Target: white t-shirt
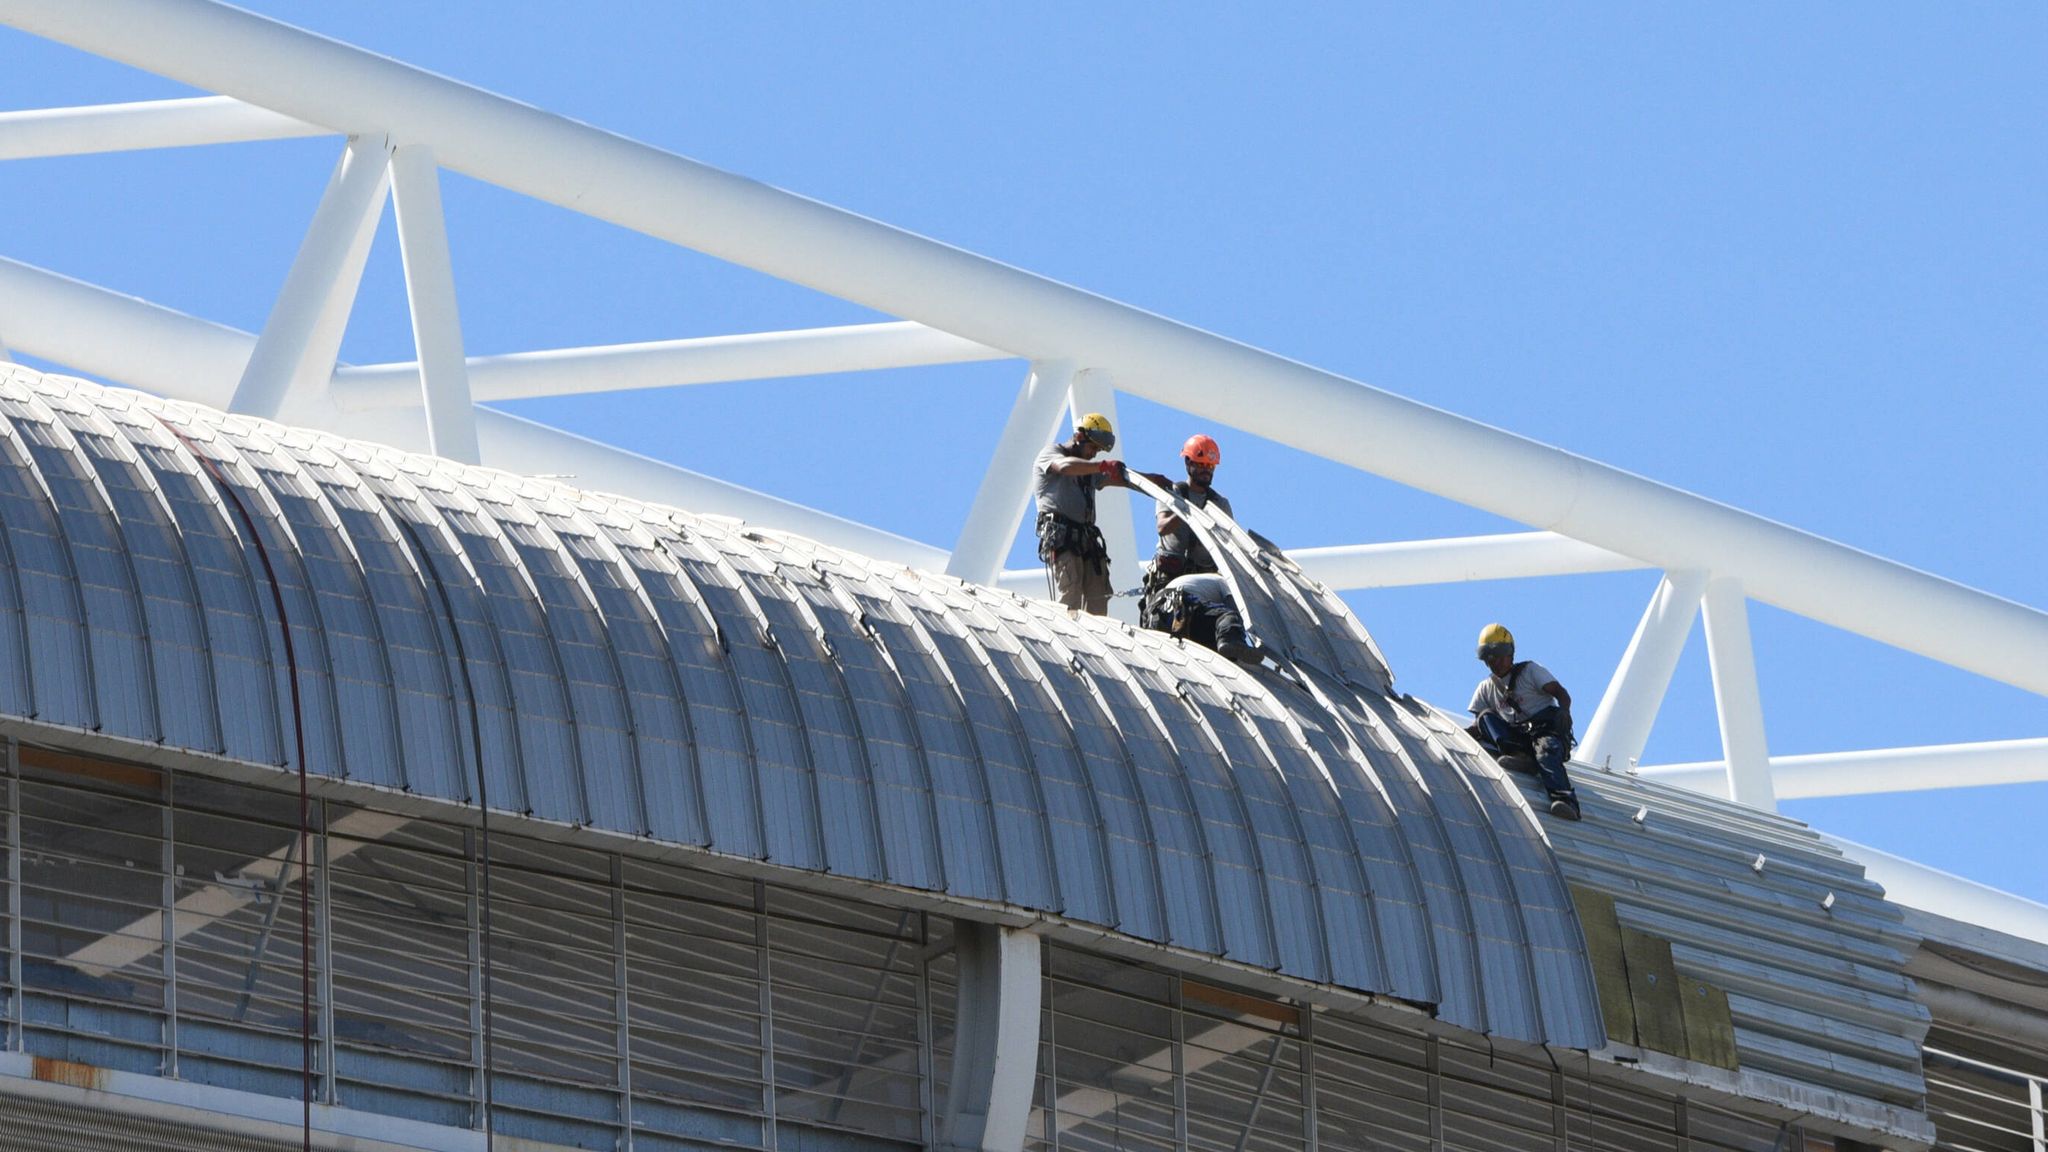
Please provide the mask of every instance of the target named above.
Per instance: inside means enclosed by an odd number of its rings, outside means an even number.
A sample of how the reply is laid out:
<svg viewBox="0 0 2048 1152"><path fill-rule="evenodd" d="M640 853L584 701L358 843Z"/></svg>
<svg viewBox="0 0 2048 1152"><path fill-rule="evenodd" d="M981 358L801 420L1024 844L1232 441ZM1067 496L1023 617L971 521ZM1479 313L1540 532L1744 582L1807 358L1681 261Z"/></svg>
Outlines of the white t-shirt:
<svg viewBox="0 0 2048 1152"><path fill-rule="evenodd" d="M1557 705L1555 698L1542 691L1543 686L1556 682L1557 678L1539 663L1530 661L1523 663L1518 677L1510 668L1510 678L1514 679L1513 693L1508 692L1509 678L1487 675L1476 687L1468 709L1474 715L1492 710L1510 723L1523 723L1544 709Z"/></svg>

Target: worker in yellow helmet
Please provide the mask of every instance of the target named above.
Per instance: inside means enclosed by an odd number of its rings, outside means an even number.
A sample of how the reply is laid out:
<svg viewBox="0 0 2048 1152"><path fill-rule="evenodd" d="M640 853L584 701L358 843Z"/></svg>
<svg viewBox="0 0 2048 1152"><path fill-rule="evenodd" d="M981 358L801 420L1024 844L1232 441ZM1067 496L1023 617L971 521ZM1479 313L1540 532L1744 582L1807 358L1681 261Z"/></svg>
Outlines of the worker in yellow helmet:
<svg viewBox="0 0 2048 1152"><path fill-rule="evenodd" d="M1476 718L1469 731L1488 751L1504 761L1518 754L1533 760L1539 777L1548 793L1550 814L1568 820L1580 819L1580 806L1564 766L1573 742L1570 695L1550 671L1534 661L1515 661L1515 638L1505 626L1495 623L1487 625L1479 634L1477 654L1490 673L1476 687L1468 709Z"/></svg>
<svg viewBox="0 0 2048 1152"><path fill-rule="evenodd" d="M1046 564L1058 601L1070 610L1105 616L1111 592L1108 554L1096 522L1096 494L1103 486L1128 486L1122 462L1098 457L1114 448L1117 439L1108 419L1100 413L1088 413L1079 419L1072 435L1066 442L1054 444L1036 458L1034 471L1039 557ZM1170 483L1166 476L1146 476L1162 487Z"/></svg>

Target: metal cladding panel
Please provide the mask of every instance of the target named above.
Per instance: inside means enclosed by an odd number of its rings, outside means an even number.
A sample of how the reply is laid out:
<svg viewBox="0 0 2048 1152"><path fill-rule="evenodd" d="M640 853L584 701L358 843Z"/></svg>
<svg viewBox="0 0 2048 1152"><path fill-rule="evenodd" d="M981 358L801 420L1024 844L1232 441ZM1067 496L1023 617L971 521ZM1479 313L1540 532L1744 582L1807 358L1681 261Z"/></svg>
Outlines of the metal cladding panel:
<svg viewBox="0 0 2048 1152"><path fill-rule="evenodd" d="M1917 1107L1924 1093L1918 1044L1929 1023L1902 969L1918 938L1861 869L1798 822L1639 778L1574 766L1585 820L1544 826L1568 881L1612 896L1619 925L1669 942L1676 972L1726 991L1733 1020L1735 1050L1740 1064L1809 1084L1906 1107ZM1533 797L1541 791L1535 781L1510 776L1510 783Z"/></svg>
<svg viewBox="0 0 2048 1152"><path fill-rule="evenodd" d="M278 653L272 646L268 607L250 569L238 523L219 490L162 420L125 393L106 393L99 397L101 407L130 445L144 471L141 481L149 486L168 513L201 615L211 663L211 693L217 702L221 753L238 760L279 764L285 760L276 689L279 682Z"/></svg>
<svg viewBox="0 0 2048 1152"><path fill-rule="evenodd" d="M375 614L363 563L311 472L312 463L277 439L285 430L238 420L223 423L221 433L233 441L293 540L293 555L283 563L273 554L272 563L296 568L310 595L330 674L328 681L338 725L341 770L349 778L396 789L405 785L397 725L396 690L385 648L386 641Z"/></svg>
<svg viewBox="0 0 2048 1152"><path fill-rule="evenodd" d="M25 656L20 680L29 687L30 717L78 727L96 727L97 722L84 606L78 595L74 565L54 507L54 500L31 456L23 428L36 420L26 406L30 393L15 374L0 390L8 405L0 435L0 509L24 633Z"/></svg>
<svg viewBox="0 0 2048 1152"><path fill-rule="evenodd" d="M412 569L433 591L424 598L424 610L451 670L446 674L455 696L450 705L465 715L455 723L456 743L462 755L449 765L415 767L413 785L432 795L472 802L487 795L495 806L525 810L518 772L519 746L511 691L482 588L454 532L424 493L427 488L449 489L448 482L420 463L382 449L347 443L340 450L367 489L376 494L390 522L403 537L414 559Z"/></svg>
<svg viewBox="0 0 2048 1152"><path fill-rule="evenodd" d="M1247 532L1195 517L1242 590L1254 629L1286 657L1278 669L1249 670L1169 638L740 525L8 369L0 443L0 537L10 550L0 641L14 713L291 768L294 732L303 732L311 772L668 843L1056 916L1299 979L1430 1004L1445 1021L1512 1039L1591 1046L1601 1025L1572 906L1526 801L1462 737L1387 692L1385 663L1340 602Z"/></svg>
<svg viewBox="0 0 2048 1152"><path fill-rule="evenodd" d="M248 464L229 430L247 422L135 396L133 404L163 422L218 494L233 532L270 651L272 698L278 703L279 764L298 769L297 747L303 742L306 769L310 772L348 778L334 684L335 672L297 541L272 493ZM278 602L283 603L283 620L278 615Z"/></svg>
<svg viewBox="0 0 2048 1152"><path fill-rule="evenodd" d="M95 516L97 532L105 532L110 520L113 533L102 545L126 551L125 568L140 599L144 637L149 657L146 688L153 692L157 724L164 740L177 746L218 749L220 741L218 718L206 656L208 645L189 570L165 504L144 475L136 451L99 410L70 396L52 400L48 405L90 467L94 493L105 502L105 514Z"/></svg>

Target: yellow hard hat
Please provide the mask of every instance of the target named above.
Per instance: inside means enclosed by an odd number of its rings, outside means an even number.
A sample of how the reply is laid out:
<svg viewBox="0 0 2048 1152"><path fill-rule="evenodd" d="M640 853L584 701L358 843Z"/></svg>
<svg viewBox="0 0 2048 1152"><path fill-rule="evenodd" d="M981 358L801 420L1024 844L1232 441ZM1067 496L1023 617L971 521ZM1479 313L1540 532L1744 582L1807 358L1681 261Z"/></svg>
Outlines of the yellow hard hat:
<svg viewBox="0 0 2048 1152"><path fill-rule="evenodd" d="M1513 635L1504 625L1497 623L1490 623L1481 630L1478 639L1478 656L1483 660L1487 658L1492 650L1502 650L1512 654L1515 643Z"/></svg>
<svg viewBox="0 0 2048 1152"><path fill-rule="evenodd" d="M1076 431L1105 450L1113 449L1116 438L1110 422L1107 417L1099 413L1088 413L1080 418L1076 427Z"/></svg>

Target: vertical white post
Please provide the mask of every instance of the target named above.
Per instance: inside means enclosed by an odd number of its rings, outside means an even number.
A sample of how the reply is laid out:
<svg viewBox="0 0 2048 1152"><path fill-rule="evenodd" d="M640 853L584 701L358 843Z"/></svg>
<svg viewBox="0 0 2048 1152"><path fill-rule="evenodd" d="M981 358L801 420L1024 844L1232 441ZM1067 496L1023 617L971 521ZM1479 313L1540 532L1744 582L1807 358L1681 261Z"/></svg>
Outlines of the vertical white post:
<svg viewBox="0 0 2048 1152"><path fill-rule="evenodd" d="M1025 1139L1038 1067L1042 980L1041 941L1029 932L963 920L956 922L958 1010L948 1104L939 1131L939 1147L964 1152L1019 1152Z"/></svg>
<svg viewBox="0 0 2048 1152"><path fill-rule="evenodd" d="M1071 362L1034 362L1020 391L946 567L946 573L978 584L994 584L1033 491L1033 460L1057 434L1061 407L1067 400L1074 373Z"/></svg>
<svg viewBox="0 0 2048 1152"><path fill-rule="evenodd" d="M389 143L382 137L374 139L352 138L343 152L229 406L228 411L275 419L293 394L326 387L333 373L343 334L383 204L388 169Z"/></svg>
<svg viewBox="0 0 2048 1152"><path fill-rule="evenodd" d="M1130 492L1120 489L1105 489L1097 499L1097 525L1103 535L1110 557L1112 586L1119 591L1139 585L1140 575ZM1075 421L1089 412L1100 413L1109 419L1119 438L1120 449L1110 455L1122 459L1126 432L1116 412L1115 388L1108 374L1097 369L1083 369L1074 374L1069 387L1071 409ZM1124 598L1111 600L1109 616L1130 624L1137 623L1137 604L1135 599Z"/></svg>
<svg viewBox="0 0 2048 1152"><path fill-rule="evenodd" d="M1576 758L1601 768L1624 770L1640 758L1696 616L1708 580L1704 571L1667 572L1655 591L1586 731Z"/></svg>
<svg viewBox="0 0 2048 1152"><path fill-rule="evenodd" d="M391 159L392 195L421 378L430 452L469 465L480 463L474 408L469 387L436 163L430 146L408 145L395 149Z"/></svg>
<svg viewBox="0 0 2048 1152"><path fill-rule="evenodd" d="M1722 577L1709 580L1703 599L1706 637L1728 778L1728 795L1737 802L1767 811L1776 811L1775 794L1771 775L1744 591L1738 578Z"/></svg>

